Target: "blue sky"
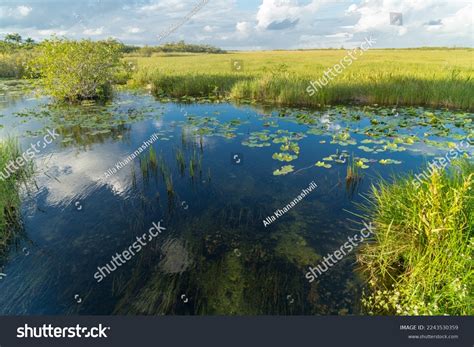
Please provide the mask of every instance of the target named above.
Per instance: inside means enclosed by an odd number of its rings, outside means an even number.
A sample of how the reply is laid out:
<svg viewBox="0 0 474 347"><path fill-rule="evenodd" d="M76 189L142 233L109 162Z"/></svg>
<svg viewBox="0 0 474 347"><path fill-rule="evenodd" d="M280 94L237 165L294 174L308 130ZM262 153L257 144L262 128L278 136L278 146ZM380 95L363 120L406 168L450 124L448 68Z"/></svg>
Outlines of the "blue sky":
<svg viewBox="0 0 474 347"><path fill-rule="evenodd" d="M54 34L75 38L87 38L98 39L113 37L129 44L143 45L182 40L193 43L211 44L226 49L248 50L253 49L283 49L343 47L348 48L358 46L366 37L371 36L377 39L376 48L434 46L457 46L474 47L473 1L457 0L196 0L42 0L1 0L0 5L0 37L13 31L40 40ZM402 25L390 24L390 12L402 13ZM159 34L169 33L160 41ZM194 8L196 13L189 17Z"/></svg>

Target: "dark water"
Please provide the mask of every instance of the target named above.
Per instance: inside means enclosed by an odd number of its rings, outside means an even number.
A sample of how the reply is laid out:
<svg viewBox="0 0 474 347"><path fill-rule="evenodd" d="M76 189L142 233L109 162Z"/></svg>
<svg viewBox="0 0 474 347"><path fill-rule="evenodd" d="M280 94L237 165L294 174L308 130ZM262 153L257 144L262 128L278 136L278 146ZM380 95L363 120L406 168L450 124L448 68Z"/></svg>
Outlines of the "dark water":
<svg viewBox="0 0 474 347"><path fill-rule="evenodd" d="M0 96L0 136L18 135L23 149L42 139L46 129L55 129L62 135L53 143L44 147L35 158L36 172L33 183L23 190L22 217L24 229L0 263L0 271L8 275L0 280L0 314L358 314L363 278L357 270L354 251L310 284L305 277L309 265L316 266L321 257L337 249L361 228L358 206L372 184L395 173L421 172L423 165L435 155L443 155L473 130L472 114L415 108L396 109L335 107L320 111L280 109L207 103L181 104L156 100L148 95L120 92L111 104L74 107L51 107L47 99L37 99L27 94L6 92ZM93 275L111 261L112 256L126 250L159 220L166 229L98 284ZM295 199L313 180L319 186L287 213L265 228L263 220ZM155 132L159 139L136 158L110 177L103 174L143 145ZM352 160L359 168L362 179L346 183L346 169ZM272 159L273 153L283 153L297 157L289 163ZM293 172L283 175L272 174L285 165L294 165Z"/></svg>

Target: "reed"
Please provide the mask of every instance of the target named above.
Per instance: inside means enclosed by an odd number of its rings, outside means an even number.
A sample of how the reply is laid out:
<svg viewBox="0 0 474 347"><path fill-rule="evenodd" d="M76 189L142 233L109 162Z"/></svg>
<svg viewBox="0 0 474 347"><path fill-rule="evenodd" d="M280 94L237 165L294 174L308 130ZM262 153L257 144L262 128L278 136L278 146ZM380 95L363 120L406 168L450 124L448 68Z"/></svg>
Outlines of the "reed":
<svg viewBox="0 0 474 347"><path fill-rule="evenodd" d="M183 175L186 166L184 154L182 150L181 149L177 149L176 152L176 158L181 175Z"/></svg>

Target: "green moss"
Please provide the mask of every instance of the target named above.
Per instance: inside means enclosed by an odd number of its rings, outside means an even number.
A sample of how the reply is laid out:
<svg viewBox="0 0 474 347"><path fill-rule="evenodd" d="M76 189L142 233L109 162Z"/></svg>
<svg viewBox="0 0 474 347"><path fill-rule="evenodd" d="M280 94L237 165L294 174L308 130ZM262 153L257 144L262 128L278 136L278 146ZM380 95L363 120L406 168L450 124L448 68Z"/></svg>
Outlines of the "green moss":
<svg viewBox="0 0 474 347"><path fill-rule="evenodd" d="M200 286L204 292L207 299L207 305L206 310L208 314L227 315L246 314L250 313L248 308L245 304L244 296L245 284L245 270L239 258L233 253L227 253L220 261L211 263L200 282Z"/></svg>
<svg viewBox="0 0 474 347"><path fill-rule="evenodd" d="M278 239L277 245L275 249L276 254L286 259L290 262L299 267L304 267L313 264L317 263L321 257L315 252L313 248L309 246L304 238L295 232L291 231L286 231L276 236Z"/></svg>

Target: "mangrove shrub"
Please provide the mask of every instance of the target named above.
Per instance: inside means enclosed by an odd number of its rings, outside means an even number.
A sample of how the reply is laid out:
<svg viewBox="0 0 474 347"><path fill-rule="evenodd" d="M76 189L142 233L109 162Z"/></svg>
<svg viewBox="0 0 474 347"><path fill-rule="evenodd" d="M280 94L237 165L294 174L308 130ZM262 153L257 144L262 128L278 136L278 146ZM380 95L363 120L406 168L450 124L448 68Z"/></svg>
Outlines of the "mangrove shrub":
<svg viewBox="0 0 474 347"><path fill-rule="evenodd" d="M90 99L103 99L109 96L111 88L117 75L123 72L125 67L121 60L122 55L121 50L122 45L115 40L98 41L84 40L76 41L65 39L55 38L43 41L38 47L39 53L30 63L30 72L40 77L42 86L48 94L59 100L73 102Z"/></svg>

